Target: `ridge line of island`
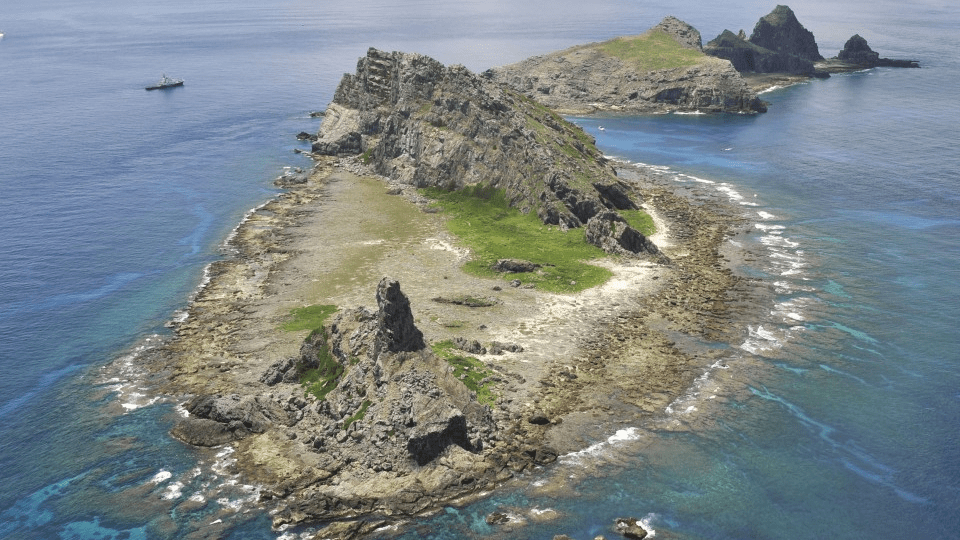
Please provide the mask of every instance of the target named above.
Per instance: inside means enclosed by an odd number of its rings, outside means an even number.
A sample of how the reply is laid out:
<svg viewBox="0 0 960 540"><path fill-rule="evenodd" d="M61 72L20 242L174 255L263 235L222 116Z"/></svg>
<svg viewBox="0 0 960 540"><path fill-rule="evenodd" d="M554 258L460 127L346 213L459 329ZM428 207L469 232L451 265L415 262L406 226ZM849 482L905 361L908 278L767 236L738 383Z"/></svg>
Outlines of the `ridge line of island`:
<svg viewBox="0 0 960 540"><path fill-rule="evenodd" d="M275 183L285 191L249 215L229 239L230 256L209 265L209 282L195 295L186 317L171 323L173 338L142 358L163 380L160 390L181 400L186 414L171 429L172 436L197 447L233 446L234 471L259 486L260 504L271 509L274 528L315 524L318 538L357 538L388 534L415 517L478 498L629 426L638 429L659 416L728 351L704 343L738 344L757 313L770 309L771 288L735 270L744 261L728 240L751 231L743 210L718 196L683 189L650 170L609 162L588 135L559 114L604 112L643 113L689 110L753 113L766 109L734 66L750 58L751 66L788 65L786 76L816 77L815 43L784 5L760 21L746 46L723 34L703 49L696 29L670 16L646 34L573 48L478 74L418 54L369 50L353 74L344 75L315 135L307 134L315 167L282 175ZM860 69L878 59L855 35L831 70ZM637 519L611 524L611 531L634 539L647 535ZM498 510L487 521L505 527L520 521ZM671 63L644 68L652 50ZM546 479L540 492L563 489L562 481ZM769 36L797 38L780 48ZM733 54L733 61L704 54ZM374 298L375 308L357 307Z"/></svg>

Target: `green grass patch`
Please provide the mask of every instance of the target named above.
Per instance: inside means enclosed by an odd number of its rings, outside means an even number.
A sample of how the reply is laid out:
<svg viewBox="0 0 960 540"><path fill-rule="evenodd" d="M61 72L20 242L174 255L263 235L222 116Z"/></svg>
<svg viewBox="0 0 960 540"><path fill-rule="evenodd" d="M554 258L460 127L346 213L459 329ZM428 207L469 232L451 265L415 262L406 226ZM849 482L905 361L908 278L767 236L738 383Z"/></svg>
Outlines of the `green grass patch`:
<svg viewBox="0 0 960 540"><path fill-rule="evenodd" d="M313 330L320 328L328 317L337 311L336 305L312 305L291 310L291 320L283 323L280 327L286 331Z"/></svg>
<svg viewBox="0 0 960 540"><path fill-rule="evenodd" d="M509 205L502 190L479 185L455 191L444 191L434 188L424 189L423 193L437 202L451 218L447 223L449 231L458 236L472 251L474 258L465 265L465 270L474 275L495 277L535 284L540 289L553 292L577 292L606 282L612 275L611 271L583 262L606 257L605 252L587 243L582 228L565 231L543 224L534 213L524 214ZM497 259L512 258L527 260L542 265L538 271L526 273L500 274L491 269Z"/></svg>
<svg viewBox="0 0 960 540"><path fill-rule="evenodd" d="M369 164L372 158L373 148L369 148L361 154L360 158L361 162L365 165Z"/></svg>
<svg viewBox="0 0 960 540"><path fill-rule="evenodd" d="M317 356L319 365L315 368L304 370L300 375L300 381L306 392L315 396L320 400L324 400L326 395L336 387L344 371L344 366L337 362L330 352L328 342L328 335L326 329L321 327L311 334L311 339L319 331L323 337L320 341Z"/></svg>
<svg viewBox="0 0 960 540"><path fill-rule="evenodd" d="M344 420L343 427L344 431L348 429L352 423L363 419L369 407L372 403L370 400L364 400L358 412Z"/></svg>
<svg viewBox="0 0 960 540"><path fill-rule="evenodd" d="M642 35L617 38L600 44L598 48L605 53L635 65L639 71L644 72L697 65L706 56L701 52L683 47L674 39L663 31L652 31Z"/></svg>
<svg viewBox="0 0 960 540"><path fill-rule="evenodd" d="M482 404L494 406L498 395L493 391L494 382L481 382L487 378L493 376L494 372L488 368L476 358L460 355L451 340L445 340L432 345L433 352L448 362L454 369L454 374L467 388L476 393L478 402Z"/></svg>
<svg viewBox="0 0 960 540"><path fill-rule="evenodd" d="M627 222L631 227L637 230L646 236L652 235L657 231L652 217L642 210L622 210L618 212Z"/></svg>

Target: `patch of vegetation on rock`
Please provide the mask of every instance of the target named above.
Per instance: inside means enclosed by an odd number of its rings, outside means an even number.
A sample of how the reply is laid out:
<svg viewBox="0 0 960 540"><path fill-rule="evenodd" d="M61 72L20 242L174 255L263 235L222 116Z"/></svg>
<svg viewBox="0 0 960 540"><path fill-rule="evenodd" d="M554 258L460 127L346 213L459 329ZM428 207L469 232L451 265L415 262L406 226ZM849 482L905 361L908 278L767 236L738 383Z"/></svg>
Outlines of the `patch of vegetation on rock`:
<svg viewBox="0 0 960 540"><path fill-rule="evenodd" d="M494 383L489 380L496 374L475 357L470 357L457 354L457 349L452 340L445 340L432 344L431 348L436 355L450 364L454 370L454 376L463 382L466 387L476 393L478 403L493 406L499 396L493 391Z"/></svg>
<svg viewBox="0 0 960 540"><path fill-rule="evenodd" d="M618 213L624 218L629 225L645 236L650 236L656 233L656 227L651 216L642 210L620 210Z"/></svg>
<svg viewBox="0 0 960 540"><path fill-rule="evenodd" d="M321 327L311 333L309 339L321 336L317 344L317 367L304 370L299 375L300 384L304 386L306 392L313 395L320 400L324 400L327 394L337 387L338 382L344 371L344 366L339 363L330 352L329 345L329 335L326 327Z"/></svg>
<svg viewBox="0 0 960 540"><path fill-rule="evenodd" d="M322 305L318 304L292 309L290 313L291 319L282 324L281 328L286 331L314 330L321 327L327 318L338 310L336 305Z"/></svg>
<svg viewBox="0 0 960 540"><path fill-rule="evenodd" d="M600 44L600 49L609 55L631 63L636 66L638 71L643 72L693 66L701 62L705 55L699 51L682 46L675 38L661 30L653 30L642 35L634 36L620 37Z"/></svg>
<svg viewBox="0 0 960 540"><path fill-rule="evenodd" d="M552 292L578 292L606 282L612 275L611 271L583 262L606 257L604 251L585 242L583 230L578 229L564 230L560 227L546 225L532 213L525 214L510 206L503 190L481 185L477 185L454 191L444 191L437 188L424 188L423 193L437 202L450 217L446 227L471 249L474 258L465 265L465 270L475 275L493 277L500 276L492 268L498 260L511 258L527 260L542 265L536 271L510 274L511 278L535 285L540 289Z"/></svg>
<svg viewBox="0 0 960 540"><path fill-rule="evenodd" d="M362 403L360 408L357 413L345 419L343 425L343 429L346 430L349 428L352 423L363 419L369 407L372 403L370 400L364 400Z"/></svg>

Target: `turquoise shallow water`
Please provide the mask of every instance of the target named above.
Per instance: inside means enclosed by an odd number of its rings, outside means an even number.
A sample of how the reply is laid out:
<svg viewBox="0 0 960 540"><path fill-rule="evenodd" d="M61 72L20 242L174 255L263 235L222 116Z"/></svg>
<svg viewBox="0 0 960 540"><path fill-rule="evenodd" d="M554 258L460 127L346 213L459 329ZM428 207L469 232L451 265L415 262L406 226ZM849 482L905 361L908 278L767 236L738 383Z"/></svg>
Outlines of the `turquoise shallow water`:
<svg viewBox="0 0 960 540"><path fill-rule="evenodd" d="M196 531L228 538L277 538L253 488L234 481L224 469L230 452L201 454L166 437L176 404L156 401L136 368L136 357L164 334L163 323L185 305L223 240L247 210L275 194L270 181L285 166L307 165L293 154L295 132L317 128L307 112L325 107L339 79L369 47L418 51L477 71L572 44L641 31L670 13L696 25L708 40L725 28L749 28L774 6L747 1L706 8L693 3L599 2L586 13L576 3L507 7L486 3L270 3L173 2L159 8L148 3L104 1L10 8L1 22L0 67L5 75L0 91L0 210L6 225L0 256L0 538L184 538ZM756 221L745 247L763 255L750 271L767 282L776 300L750 326L747 340L729 345L729 356L651 425L631 426L492 498L421 521L409 536L550 538L561 532L582 539L605 533L614 516L636 515L665 538L859 538L908 534L915 538L953 538L960 529L960 384L957 327L960 322L960 132L956 126L958 62L957 7L931 2L905 8L891 2L791 4L828 57L853 33L860 33L885 56L919 58L922 70L877 69L769 92L770 113L754 117L706 116L576 119L615 158L656 167L666 180L716 193L740 205ZM482 519L494 509L509 509L527 523L507 530L490 528ZM185 87L161 94L142 90L162 73L187 79ZM568 489L544 494L535 485L554 476L565 478Z"/></svg>

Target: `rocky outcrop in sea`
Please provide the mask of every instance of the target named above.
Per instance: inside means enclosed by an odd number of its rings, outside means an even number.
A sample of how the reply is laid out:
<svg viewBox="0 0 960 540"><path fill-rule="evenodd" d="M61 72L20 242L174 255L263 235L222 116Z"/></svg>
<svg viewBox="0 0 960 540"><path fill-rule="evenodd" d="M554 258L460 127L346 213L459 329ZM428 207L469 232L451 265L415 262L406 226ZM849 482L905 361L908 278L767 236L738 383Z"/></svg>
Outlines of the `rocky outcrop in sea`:
<svg viewBox="0 0 960 540"><path fill-rule="evenodd" d="M778 5L772 12L757 21L749 40L742 29L737 35L726 29L716 38L710 41L704 49L705 54L729 60L737 71L748 73L783 73L812 76L819 75L814 63L823 60L813 34L800 23L791 9L783 5Z"/></svg>
<svg viewBox="0 0 960 540"><path fill-rule="evenodd" d="M849 39L837 57L826 59L820 54L814 35L801 24L794 13L788 6L778 5L773 11L758 21L749 39L742 29L737 35L727 29L708 43L703 52L709 55L729 60L737 71L742 73L763 74L782 74L812 77L828 77L830 73L877 67L919 67L919 62L912 60L897 60L881 57L870 48L865 39L856 34Z"/></svg>
<svg viewBox="0 0 960 540"><path fill-rule="evenodd" d="M643 35L618 38L604 43L584 45L528 59L521 62L488 71L490 76L515 88L541 103L556 110L577 114L604 112L635 113L660 113L678 111L751 113L764 112L767 108L731 65L703 54L700 33L692 26L674 17L667 17ZM647 65L637 61L638 56L645 56L648 50L656 50L652 55L672 59L664 65Z"/></svg>
<svg viewBox="0 0 960 540"><path fill-rule="evenodd" d="M865 39L858 34L854 34L845 44L844 47L832 61L836 61L862 68L886 67L920 68L919 61L885 58L881 58L878 52L873 51Z"/></svg>

